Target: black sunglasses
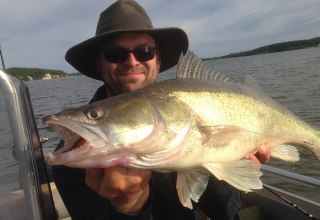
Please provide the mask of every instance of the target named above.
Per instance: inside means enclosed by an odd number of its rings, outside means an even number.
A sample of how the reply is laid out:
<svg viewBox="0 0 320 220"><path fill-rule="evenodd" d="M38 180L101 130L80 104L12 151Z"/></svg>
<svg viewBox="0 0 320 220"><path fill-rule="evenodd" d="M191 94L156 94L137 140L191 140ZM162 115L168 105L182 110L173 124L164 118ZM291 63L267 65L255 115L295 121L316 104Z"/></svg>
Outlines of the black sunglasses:
<svg viewBox="0 0 320 220"><path fill-rule="evenodd" d="M103 55L106 60L112 63L121 63L127 60L129 56L129 53L133 53L133 54L138 61L143 62L148 61L154 58L156 53L156 47L155 47L141 46L143 47L138 47L131 50L123 48L114 48L102 50Z"/></svg>

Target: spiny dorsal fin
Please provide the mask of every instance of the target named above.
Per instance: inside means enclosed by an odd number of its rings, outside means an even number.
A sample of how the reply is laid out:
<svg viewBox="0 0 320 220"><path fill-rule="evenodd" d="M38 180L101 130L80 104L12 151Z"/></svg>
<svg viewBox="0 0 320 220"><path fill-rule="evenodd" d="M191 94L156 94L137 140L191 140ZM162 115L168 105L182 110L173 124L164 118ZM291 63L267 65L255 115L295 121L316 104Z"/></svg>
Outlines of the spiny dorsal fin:
<svg viewBox="0 0 320 220"><path fill-rule="evenodd" d="M222 81L226 81L230 78L226 76L225 75L218 72L216 72L205 65L200 58L199 58L191 51L189 49L185 56L181 53L179 61L177 67L177 73L176 78L179 79L193 79L197 80L204 79L204 80L209 79Z"/></svg>
<svg viewBox="0 0 320 220"><path fill-rule="evenodd" d="M263 93L262 89L260 87L253 77L252 76L248 74L244 74L244 76L242 80L241 84L256 91L257 92Z"/></svg>
<svg viewBox="0 0 320 220"><path fill-rule="evenodd" d="M263 100L267 102L274 103L277 103L273 100L264 92L256 81L252 76L248 74L244 74L243 78L241 82L241 85L245 87L250 89L251 90L251 94L255 96L261 98L259 99Z"/></svg>
<svg viewBox="0 0 320 220"><path fill-rule="evenodd" d="M284 109L286 108L282 105L281 105L273 99L268 96L261 88L256 81L252 76L248 74L244 74L241 84L244 88L248 88L246 90L249 94L263 102L268 103L268 105L280 110L280 109Z"/></svg>

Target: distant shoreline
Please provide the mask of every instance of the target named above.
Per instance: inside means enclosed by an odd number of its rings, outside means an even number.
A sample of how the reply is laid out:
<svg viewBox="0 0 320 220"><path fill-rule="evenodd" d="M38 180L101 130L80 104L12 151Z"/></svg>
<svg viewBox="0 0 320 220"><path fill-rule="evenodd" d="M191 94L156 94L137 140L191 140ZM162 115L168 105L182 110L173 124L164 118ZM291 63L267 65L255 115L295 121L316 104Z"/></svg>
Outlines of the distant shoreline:
<svg viewBox="0 0 320 220"><path fill-rule="evenodd" d="M218 57L207 58L203 58L203 60L208 60L225 58L238 57L255 55L271 53L288 51L293 50L304 49L314 47L319 47L320 45L320 37L310 39L306 40L303 40L289 41L287 42L277 43L261 47L251 50L235 53L233 53L226 55Z"/></svg>
<svg viewBox="0 0 320 220"><path fill-rule="evenodd" d="M79 73L74 73L68 74L61 70L44 69L38 68L32 68L18 67L14 67L12 68L7 68L6 71L9 74L23 81L41 80L45 80L57 78L61 78L79 75L82 75Z"/></svg>

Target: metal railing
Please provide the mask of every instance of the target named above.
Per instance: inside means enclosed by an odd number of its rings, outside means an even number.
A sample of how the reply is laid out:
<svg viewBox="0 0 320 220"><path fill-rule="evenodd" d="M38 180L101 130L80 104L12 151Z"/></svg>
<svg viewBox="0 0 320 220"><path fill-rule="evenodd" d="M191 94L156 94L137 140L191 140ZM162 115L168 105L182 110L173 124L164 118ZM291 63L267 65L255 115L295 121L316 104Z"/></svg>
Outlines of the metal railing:
<svg viewBox="0 0 320 220"><path fill-rule="evenodd" d="M3 96L9 118L10 125L13 138L13 145L16 155L19 167L20 179L20 183L23 188L29 219L51 219L55 218L55 212L52 198L45 202L43 196L44 191L51 193L50 187L47 182L43 184L39 177L47 175L43 162L40 138L39 137L30 99L28 87L22 82L16 78L6 73L0 67L0 95ZM50 217L47 213L53 213Z"/></svg>
<svg viewBox="0 0 320 220"><path fill-rule="evenodd" d="M292 179L297 181L311 185L318 187L320 187L320 180L310 177L302 175L288 171L270 166L264 164L262 165L261 166L261 170L262 170L275 174Z"/></svg>

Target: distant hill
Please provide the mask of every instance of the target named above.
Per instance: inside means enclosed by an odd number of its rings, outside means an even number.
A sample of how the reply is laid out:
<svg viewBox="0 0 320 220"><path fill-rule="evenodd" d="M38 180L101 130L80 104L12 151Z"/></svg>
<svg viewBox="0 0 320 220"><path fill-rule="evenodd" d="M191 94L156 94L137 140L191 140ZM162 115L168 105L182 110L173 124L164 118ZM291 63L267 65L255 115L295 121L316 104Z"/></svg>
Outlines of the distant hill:
<svg viewBox="0 0 320 220"><path fill-rule="evenodd" d="M9 74L14 76L19 79L23 81L38 80L42 79L41 80L45 77L51 76L49 77L51 78L60 78L64 77L77 75L77 73L72 74L68 74L61 70L44 69L38 68L30 68L18 67L14 67L12 68L7 68L6 71Z"/></svg>
<svg viewBox="0 0 320 220"><path fill-rule="evenodd" d="M231 53L231 54L219 57L211 58L206 58L203 60L207 60L221 58L226 58L235 57L248 56L262 54L278 52L293 50L302 49L313 47L318 47L320 44L320 37L310 39L306 40L303 40L289 41L287 42L277 43L257 48L252 50L241 52L235 53Z"/></svg>

